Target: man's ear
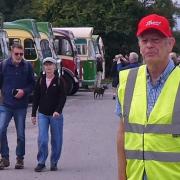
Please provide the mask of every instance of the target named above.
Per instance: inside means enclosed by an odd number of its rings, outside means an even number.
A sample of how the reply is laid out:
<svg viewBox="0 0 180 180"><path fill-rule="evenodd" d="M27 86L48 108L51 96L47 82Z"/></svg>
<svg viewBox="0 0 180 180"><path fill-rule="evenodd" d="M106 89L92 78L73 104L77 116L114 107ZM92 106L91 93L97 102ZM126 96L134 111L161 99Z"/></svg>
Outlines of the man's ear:
<svg viewBox="0 0 180 180"><path fill-rule="evenodd" d="M168 37L168 43L170 53L171 52L176 42L175 38L174 37L170 37L169 39Z"/></svg>

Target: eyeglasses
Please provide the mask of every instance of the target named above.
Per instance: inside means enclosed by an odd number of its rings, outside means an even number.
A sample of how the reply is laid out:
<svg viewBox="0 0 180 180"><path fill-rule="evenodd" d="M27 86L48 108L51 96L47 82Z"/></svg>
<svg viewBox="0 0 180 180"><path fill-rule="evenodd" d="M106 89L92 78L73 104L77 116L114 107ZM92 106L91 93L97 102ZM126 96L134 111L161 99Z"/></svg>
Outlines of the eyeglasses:
<svg viewBox="0 0 180 180"><path fill-rule="evenodd" d="M23 56L23 53L14 53L15 56L19 56L17 55Z"/></svg>

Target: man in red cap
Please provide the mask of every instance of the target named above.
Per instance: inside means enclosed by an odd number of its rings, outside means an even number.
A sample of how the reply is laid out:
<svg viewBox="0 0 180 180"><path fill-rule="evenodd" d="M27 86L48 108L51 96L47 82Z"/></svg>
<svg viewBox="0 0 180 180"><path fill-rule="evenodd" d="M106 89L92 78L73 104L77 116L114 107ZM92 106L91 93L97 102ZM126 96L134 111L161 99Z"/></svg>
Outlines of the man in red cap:
<svg viewBox="0 0 180 180"><path fill-rule="evenodd" d="M173 61L169 58L169 54L172 50L175 43L168 20L164 17L156 14L151 14L141 19L138 25L137 36L141 54L145 64L138 68L120 72L118 95L118 102L116 112L120 117L120 121L117 139L118 163L118 174L119 180L155 180L153 179L162 180L180 180L180 113L179 109L180 103L180 90L179 86L180 82L180 69L174 65Z"/></svg>

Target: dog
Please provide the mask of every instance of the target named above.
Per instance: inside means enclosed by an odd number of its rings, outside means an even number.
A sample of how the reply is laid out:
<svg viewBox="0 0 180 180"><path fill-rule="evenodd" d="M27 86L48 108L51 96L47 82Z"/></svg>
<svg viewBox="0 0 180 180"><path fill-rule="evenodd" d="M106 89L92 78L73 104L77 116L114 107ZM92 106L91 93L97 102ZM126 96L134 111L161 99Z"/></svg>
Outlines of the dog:
<svg viewBox="0 0 180 180"><path fill-rule="evenodd" d="M100 99L100 96L102 99L104 94L105 88L103 87L96 87L94 90L94 99L97 99L98 95Z"/></svg>

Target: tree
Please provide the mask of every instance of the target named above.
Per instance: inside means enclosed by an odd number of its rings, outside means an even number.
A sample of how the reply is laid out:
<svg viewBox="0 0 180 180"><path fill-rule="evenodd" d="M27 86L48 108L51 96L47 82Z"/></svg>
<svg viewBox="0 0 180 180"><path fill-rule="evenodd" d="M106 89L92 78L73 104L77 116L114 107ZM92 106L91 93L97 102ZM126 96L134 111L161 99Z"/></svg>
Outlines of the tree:
<svg viewBox="0 0 180 180"><path fill-rule="evenodd" d="M174 24L173 14L179 14L180 12L179 8L174 5L171 0L90 0L85 0L19 0L15 1L7 0L3 0L0 5L1 9L5 16L5 20L9 21L21 18L33 18L39 21L48 21L52 23L55 27L72 26L72 27L79 26L94 26L94 34L100 34L105 42L106 56L106 65L111 66L112 57L119 53L126 54L132 51L138 52L137 40L135 34L138 21L144 16L150 13L155 13L166 16L170 21L173 28Z"/></svg>

